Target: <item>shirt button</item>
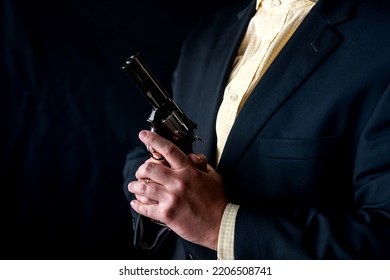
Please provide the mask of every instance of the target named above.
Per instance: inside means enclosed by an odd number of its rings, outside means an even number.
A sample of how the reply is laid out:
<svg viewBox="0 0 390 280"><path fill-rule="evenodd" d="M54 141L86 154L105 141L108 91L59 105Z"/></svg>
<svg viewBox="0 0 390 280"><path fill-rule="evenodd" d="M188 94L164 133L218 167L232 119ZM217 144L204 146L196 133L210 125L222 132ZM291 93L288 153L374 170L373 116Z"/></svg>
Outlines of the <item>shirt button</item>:
<svg viewBox="0 0 390 280"><path fill-rule="evenodd" d="M280 0L272 0L272 5L273 7L277 7L281 5L281 4Z"/></svg>
<svg viewBox="0 0 390 280"><path fill-rule="evenodd" d="M235 93L234 95L230 95L230 101L233 102L237 101L238 97Z"/></svg>

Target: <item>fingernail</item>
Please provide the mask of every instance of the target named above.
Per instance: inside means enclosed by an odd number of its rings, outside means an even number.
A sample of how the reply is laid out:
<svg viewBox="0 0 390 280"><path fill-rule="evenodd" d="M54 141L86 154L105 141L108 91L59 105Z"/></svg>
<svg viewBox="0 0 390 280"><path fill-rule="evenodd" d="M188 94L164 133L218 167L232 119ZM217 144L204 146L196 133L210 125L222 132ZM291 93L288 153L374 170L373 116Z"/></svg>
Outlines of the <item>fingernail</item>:
<svg viewBox="0 0 390 280"><path fill-rule="evenodd" d="M139 138L142 140L146 137L147 133L146 131L142 130L139 134Z"/></svg>

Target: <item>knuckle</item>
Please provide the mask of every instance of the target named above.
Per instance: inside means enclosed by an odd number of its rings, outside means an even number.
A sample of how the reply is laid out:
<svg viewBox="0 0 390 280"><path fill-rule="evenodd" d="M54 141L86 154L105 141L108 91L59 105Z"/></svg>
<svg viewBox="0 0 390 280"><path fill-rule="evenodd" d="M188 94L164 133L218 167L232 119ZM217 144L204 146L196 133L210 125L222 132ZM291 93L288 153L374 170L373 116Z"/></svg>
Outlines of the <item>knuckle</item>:
<svg viewBox="0 0 390 280"><path fill-rule="evenodd" d="M146 162L145 164L144 162L143 169L144 169L146 173L148 173L152 172L152 171L154 168L154 163L150 162Z"/></svg>
<svg viewBox="0 0 390 280"><path fill-rule="evenodd" d="M181 194L182 193L186 190L186 183L183 181L179 179L176 179L174 183L175 183L177 193Z"/></svg>
<svg viewBox="0 0 390 280"><path fill-rule="evenodd" d="M169 223L174 220L175 216L174 211L172 208L169 208L165 209L165 210L161 212L162 219L160 220L166 221L164 222Z"/></svg>
<svg viewBox="0 0 390 280"><path fill-rule="evenodd" d="M144 194L146 191L146 185L147 184L144 183L140 184L139 190L141 194Z"/></svg>
<svg viewBox="0 0 390 280"><path fill-rule="evenodd" d="M172 182L174 186L174 192L178 195L182 195L188 190L190 185L194 182L198 181L201 175L200 171L196 169L187 169L183 172L189 175L185 177L178 176L180 177L174 178L173 177Z"/></svg>
<svg viewBox="0 0 390 280"><path fill-rule="evenodd" d="M168 157L170 157L174 156L177 152L177 147L175 145L171 144L169 144L168 146L167 144L166 150L165 152Z"/></svg>
<svg viewBox="0 0 390 280"><path fill-rule="evenodd" d="M170 207L168 208L173 208L177 207L178 203L179 205L179 200L178 196L177 196L173 194L171 194L168 198L168 204Z"/></svg>
<svg viewBox="0 0 390 280"><path fill-rule="evenodd" d="M172 194L167 197L165 202L164 205L160 205L162 206L160 213L162 217L163 220L167 222L174 220L175 216L175 209L177 208L178 202L178 198L174 195Z"/></svg>
<svg viewBox="0 0 390 280"><path fill-rule="evenodd" d="M191 168L188 172L190 178L194 181L198 180L203 174L204 173L200 172L198 168Z"/></svg>

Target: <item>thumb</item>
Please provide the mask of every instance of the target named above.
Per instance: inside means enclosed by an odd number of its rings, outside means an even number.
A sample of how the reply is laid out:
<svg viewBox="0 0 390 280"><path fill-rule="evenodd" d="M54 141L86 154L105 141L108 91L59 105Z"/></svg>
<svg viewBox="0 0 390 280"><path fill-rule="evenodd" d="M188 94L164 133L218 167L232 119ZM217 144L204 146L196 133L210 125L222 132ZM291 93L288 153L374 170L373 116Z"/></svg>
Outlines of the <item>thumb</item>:
<svg viewBox="0 0 390 280"><path fill-rule="evenodd" d="M204 172L208 171L207 170L207 159L205 155L203 154L195 154L193 153L188 155L188 159L200 170Z"/></svg>

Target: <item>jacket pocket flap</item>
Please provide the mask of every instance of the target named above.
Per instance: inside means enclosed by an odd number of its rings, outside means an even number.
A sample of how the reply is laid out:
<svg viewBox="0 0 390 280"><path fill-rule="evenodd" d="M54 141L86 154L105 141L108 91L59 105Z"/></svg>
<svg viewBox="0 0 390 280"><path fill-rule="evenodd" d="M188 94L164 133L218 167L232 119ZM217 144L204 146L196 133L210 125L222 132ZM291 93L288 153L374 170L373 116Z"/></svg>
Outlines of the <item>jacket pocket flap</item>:
<svg viewBox="0 0 390 280"><path fill-rule="evenodd" d="M334 136L319 138L293 139L287 138L261 138L259 145L259 152L260 156L265 157L285 159L306 159L322 157L327 156L333 153L339 144L342 136L338 135Z"/></svg>

